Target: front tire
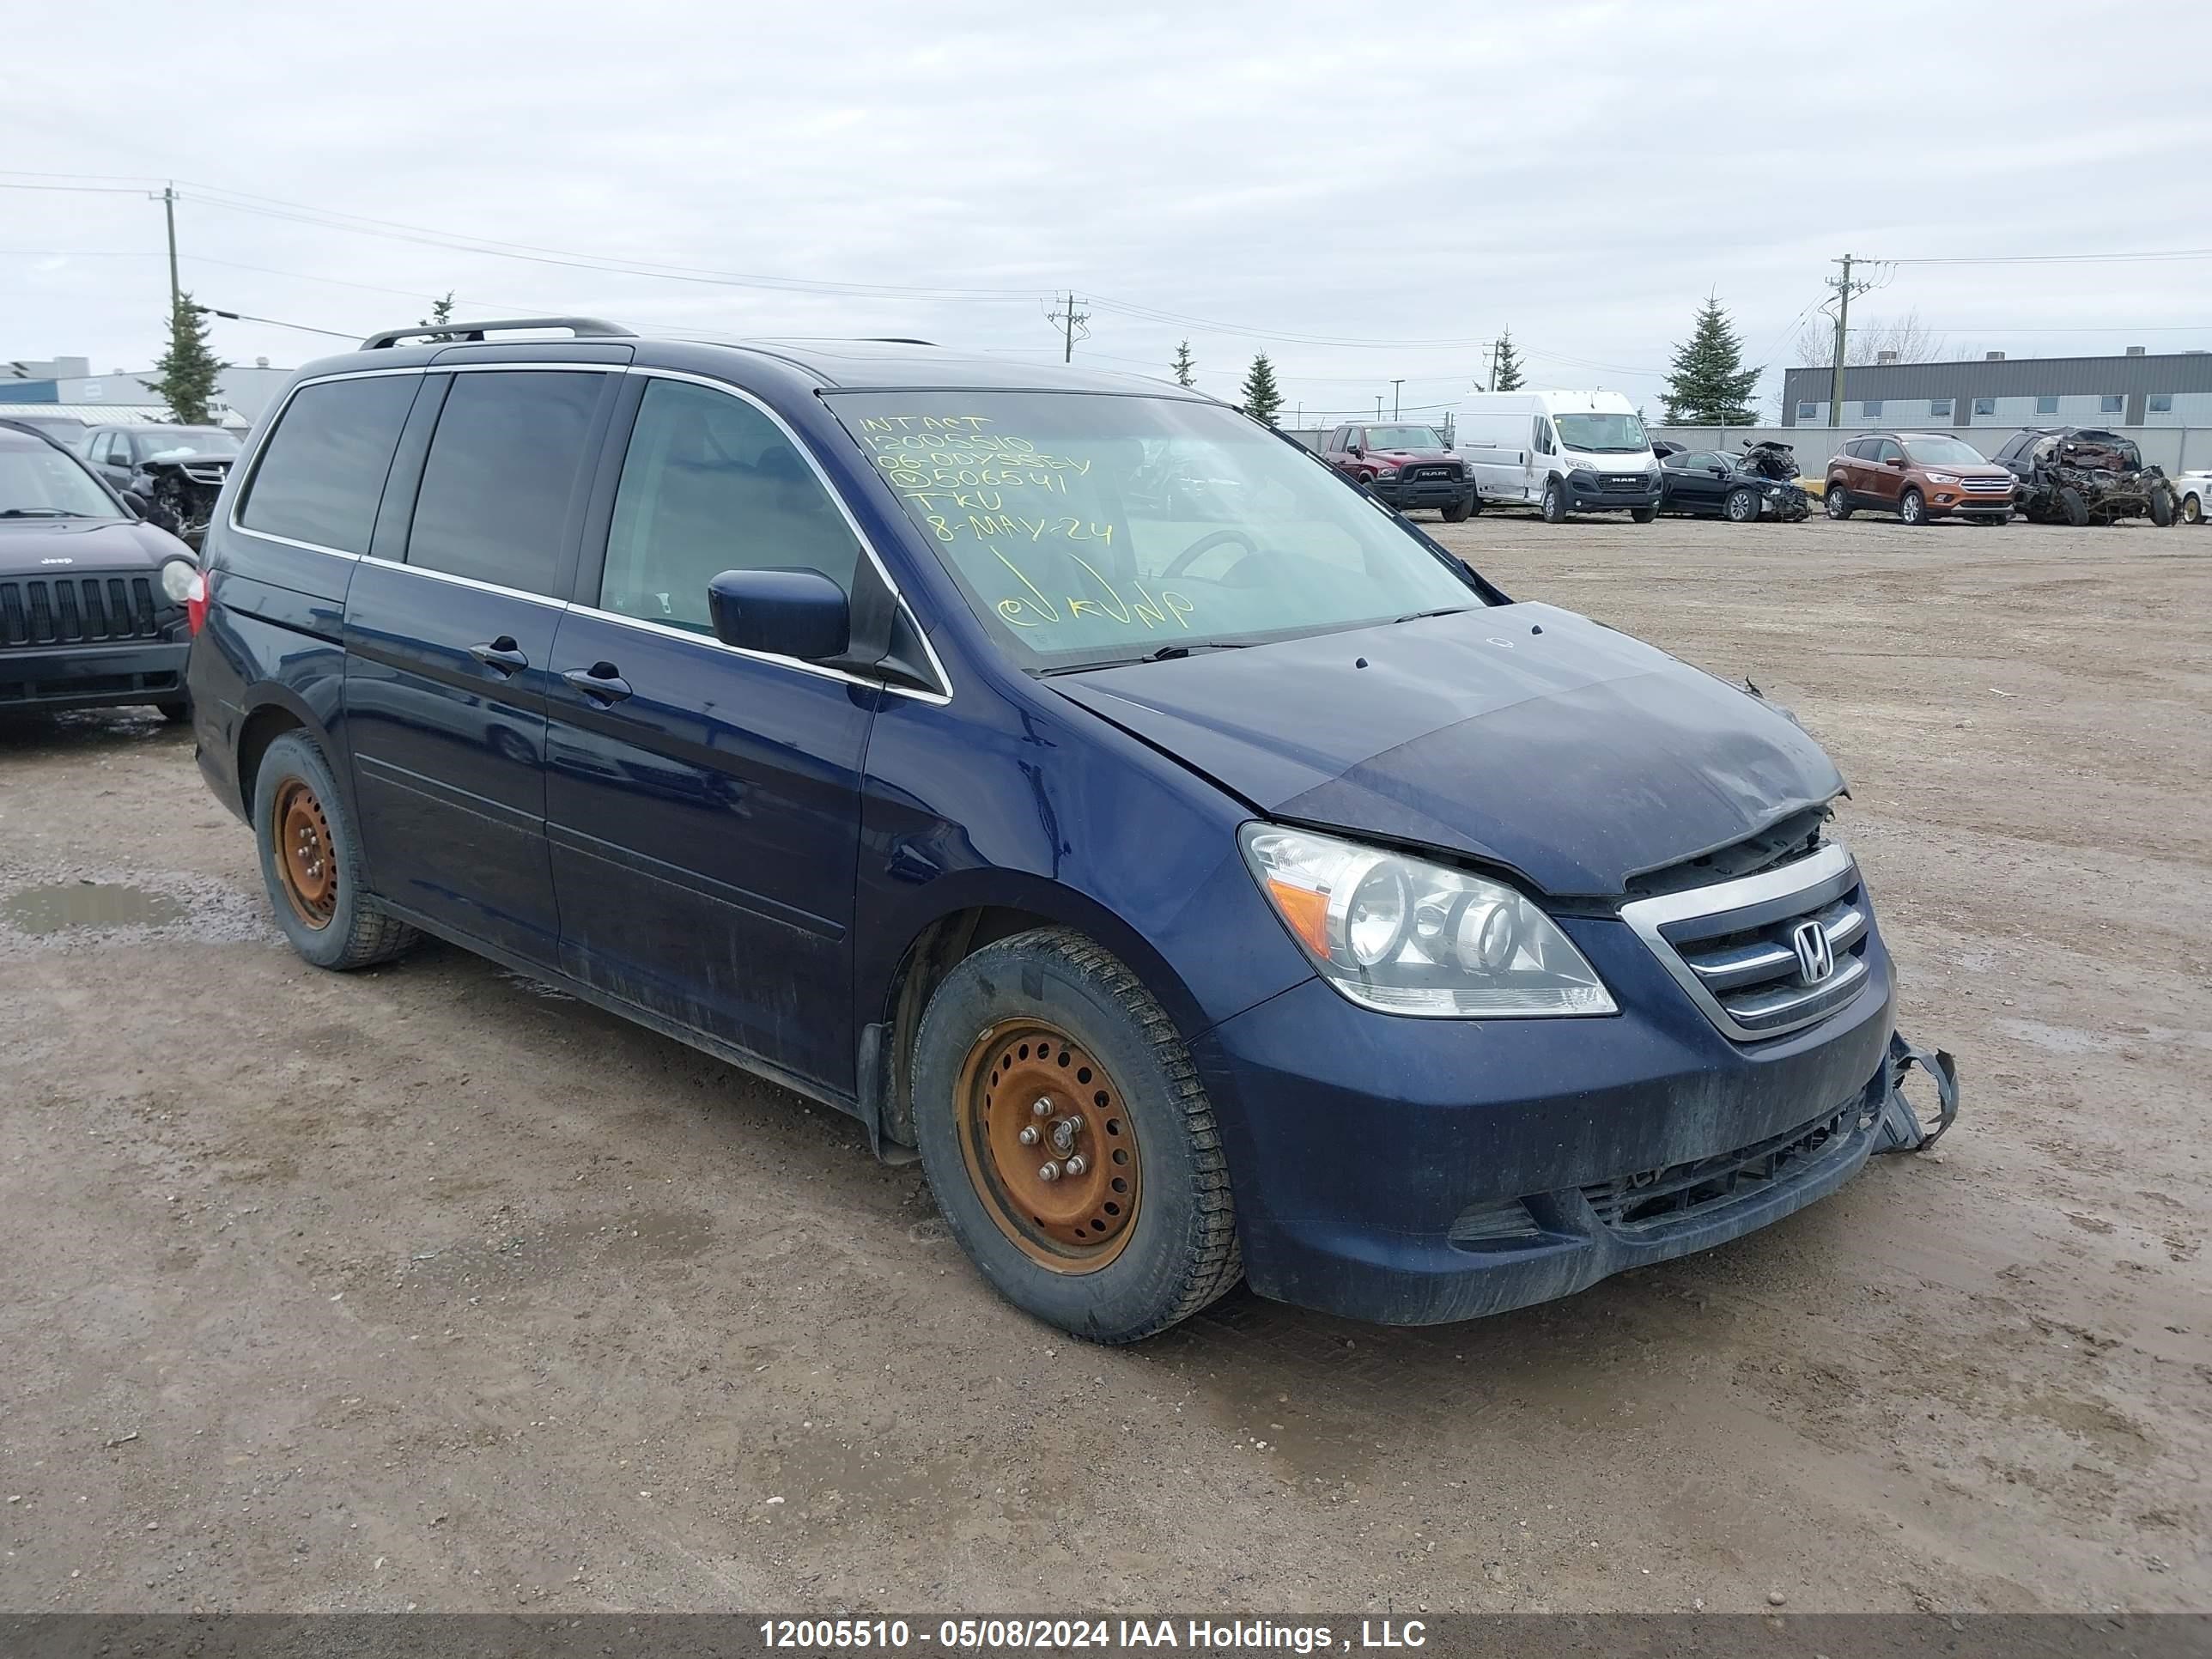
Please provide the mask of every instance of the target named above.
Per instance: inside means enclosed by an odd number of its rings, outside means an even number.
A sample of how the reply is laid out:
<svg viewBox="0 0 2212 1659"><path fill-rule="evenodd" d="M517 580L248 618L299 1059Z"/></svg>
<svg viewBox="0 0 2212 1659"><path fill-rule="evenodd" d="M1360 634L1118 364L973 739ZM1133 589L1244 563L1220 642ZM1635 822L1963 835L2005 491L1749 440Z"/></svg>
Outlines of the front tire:
<svg viewBox="0 0 2212 1659"><path fill-rule="evenodd" d="M1547 482L1542 494L1540 510L1544 521L1550 524L1562 523L1567 516L1565 493L1555 478Z"/></svg>
<svg viewBox="0 0 2212 1659"><path fill-rule="evenodd" d="M2071 485L2065 485L2059 491L2059 499L2066 521L2074 527L2082 527L2089 525L2091 515L2086 499L2079 489Z"/></svg>
<svg viewBox="0 0 2212 1659"><path fill-rule="evenodd" d="M1090 1341L1123 1345L1158 1334L1209 1305L1243 1276L1225 1160L1210 1103L1189 1054L1164 1010L1121 962L1073 929L1044 927L992 944L957 964L933 994L917 1036L912 1076L915 1128L927 1176L953 1234L994 1290L1031 1316Z"/></svg>
<svg viewBox="0 0 2212 1659"><path fill-rule="evenodd" d="M1655 520L1658 514L1656 506L1631 509L1631 515L1632 521L1638 524L1650 524Z"/></svg>
<svg viewBox="0 0 2212 1659"><path fill-rule="evenodd" d="M1853 510L1844 486L1838 482L1832 480L1824 492L1823 499L1825 514L1831 520L1840 521L1850 519Z"/></svg>
<svg viewBox="0 0 2212 1659"><path fill-rule="evenodd" d="M366 892L361 844L325 757L310 737L295 730L271 742L256 775L253 820L264 878L277 925L299 955L315 966L345 972L391 960L406 951L418 938L415 929L376 908Z"/></svg>
<svg viewBox="0 0 2212 1659"><path fill-rule="evenodd" d="M2173 498L2170 489L2163 484L2154 485L2148 495L2149 515L2154 525L2160 528L2171 527L2176 516Z"/></svg>
<svg viewBox="0 0 2212 1659"><path fill-rule="evenodd" d="M2201 496L2194 492L2184 498L2181 507L2181 517L2184 522L2191 526L2202 524L2203 518L2203 509Z"/></svg>
<svg viewBox="0 0 2212 1659"><path fill-rule="evenodd" d="M1455 524L1463 522L1468 519L1474 509L1472 498L1447 505L1441 509L1441 515L1443 522Z"/></svg>
<svg viewBox="0 0 2212 1659"><path fill-rule="evenodd" d="M1918 489L1908 488L1903 494L1899 501L1899 515L1901 522L1909 526L1923 526L1928 522L1924 497Z"/></svg>
<svg viewBox="0 0 2212 1659"><path fill-rule="evenodd" d="M191 719L192 708L189 696L162 700L154 705L165 721L173 724L186 723Z"/></svg>
<svg viewBox="0 0 2212 1659"><path fill-rule="evenodd" d="M1731 522L1741 524L1754 522L1759 516L1759 506L1758 495L1749 488L1740 488L1730 492L1724 504L1724 515Z"/></svg>

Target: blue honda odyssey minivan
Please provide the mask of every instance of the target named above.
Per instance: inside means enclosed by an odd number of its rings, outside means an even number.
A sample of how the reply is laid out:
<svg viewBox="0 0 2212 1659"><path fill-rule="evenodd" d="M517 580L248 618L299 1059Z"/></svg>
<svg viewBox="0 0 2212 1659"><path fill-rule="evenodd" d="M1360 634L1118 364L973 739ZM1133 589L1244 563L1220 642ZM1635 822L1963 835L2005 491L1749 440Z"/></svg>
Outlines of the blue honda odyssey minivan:
<svg viewBox="0 0 2212 1659"><path fill-rule="evenodd" d="M394 331L300 372L253 434L208 532L188 670L200 764L214 792L253 828L276 921L309 963L341 970L386 961L434 934L857 1116L883 1157L920 1159L952 1231L993 1285L1036 1317L1101 1342L1139 1340L1199 1310L1242 1279L1263 1295L1380 1322L1449 1321L1521 1306L1757 1229L1844 1183L1881 1143L1893 1048L1891 969L1853 857L1824 832L1842 779L1800 726L1760 699L1571 612L1509 597L1313 455L1233 410L1172 384L968 357L914 342L700 344L569 318Z"/></svg>

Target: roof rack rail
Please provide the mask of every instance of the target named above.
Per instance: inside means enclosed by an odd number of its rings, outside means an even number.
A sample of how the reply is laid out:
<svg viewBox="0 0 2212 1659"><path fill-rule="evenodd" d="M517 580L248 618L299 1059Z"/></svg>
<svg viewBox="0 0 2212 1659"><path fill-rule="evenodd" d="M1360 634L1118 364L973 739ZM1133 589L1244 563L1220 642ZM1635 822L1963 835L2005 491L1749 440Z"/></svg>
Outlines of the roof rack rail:
<svg viewBox="0 0 2212 1659"><path fill-rule="evenodd" d="M567 328L574 337L637 337L635 331L611 322L586 317L550 317L423 325L376 332L362 341L362 350L387 349L404 340L420 340L428 342L483 343L489 331Z"/></svg>
<svg viewBox="0 0 2212 1659"><path fill-rule="evenodd" d="M938 345L935 342L912 337L868 337L867 343L899 343L930 347Z"/></svg>

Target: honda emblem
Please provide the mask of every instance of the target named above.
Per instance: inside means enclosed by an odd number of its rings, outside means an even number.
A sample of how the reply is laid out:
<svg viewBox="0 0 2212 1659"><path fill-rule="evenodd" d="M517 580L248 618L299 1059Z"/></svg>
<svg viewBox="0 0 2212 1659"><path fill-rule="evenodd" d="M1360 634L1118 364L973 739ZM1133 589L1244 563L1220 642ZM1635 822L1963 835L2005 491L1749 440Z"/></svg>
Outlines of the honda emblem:
<svg viewBox="0 0 2212 1659"><path fill-rule="evenodd" d="M1797 961L1801 981L1808 986L1821 983L1834 973L1835 964L1832 946L1825 928L1816 920L1800 923L1793 931L1791 943Z"/></svg>

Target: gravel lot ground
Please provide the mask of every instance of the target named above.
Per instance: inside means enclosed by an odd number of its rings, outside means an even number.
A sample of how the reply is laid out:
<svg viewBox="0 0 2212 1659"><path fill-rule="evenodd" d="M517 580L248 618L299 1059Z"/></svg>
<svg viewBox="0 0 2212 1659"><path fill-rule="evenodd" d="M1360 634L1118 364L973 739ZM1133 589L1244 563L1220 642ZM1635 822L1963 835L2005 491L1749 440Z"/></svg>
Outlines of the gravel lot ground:
<svg viewBox="0 0 2212 1659"><path fill-rule="evenodd" d="M267 929L248 836L202 791L182 732L133 714L0 726L0 1607L1196 1611L1753 1608L2206 1608L2212 1395L2205 1080L2212 1067L2212 532L1540 523L1493 514L1439 532L1515 593L1577 607L1794 706L1853 782L1841 830L1860 851L1900 966L1905 1030L1961 1058L1968 1113L1938 1156L1881 1160L1837 1198L1717 1252L1618 1279L1565 1303L1474 1325L1401 1333L1339 1323L1236 1295L1139 1351L1097 1351L1047 1333L994 1299L944 1237L917 1170L874 1164L849 1122L449 949L348 980L306 968ZM137 888L82 926L83 881Z"/></svg>

